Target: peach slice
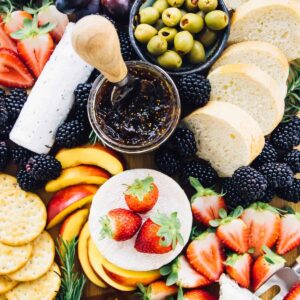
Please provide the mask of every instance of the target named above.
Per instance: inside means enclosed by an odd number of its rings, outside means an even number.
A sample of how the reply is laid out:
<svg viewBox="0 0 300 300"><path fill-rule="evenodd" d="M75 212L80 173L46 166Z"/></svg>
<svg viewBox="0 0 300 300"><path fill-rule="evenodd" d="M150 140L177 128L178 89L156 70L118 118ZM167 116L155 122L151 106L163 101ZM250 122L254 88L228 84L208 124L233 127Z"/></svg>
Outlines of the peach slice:
<svg viewBox="0 0 300 300"><path fill-rule="evenodd" d="M103 184L106 180L110 178L110 174L104 170L98 167L82 165L83 166L72 167L62 170L62 171L59 177L55 179L50 181L46 184L45 189L48 192L54 192L62 189L69 186L81 184L95 184L99 185Z"/></svg>
<svg viewBox="0 0 300 300"><path fill-rule="evenodd" d="M69 187L62 190L54 194L50 200L47 206L47 230L53 227L64 220L64 218L76 210L91 202L95 193L98 191L98 187L94 185L82 184L84 185L78 185Z"/></svg>
<svg viewBox="0 0 300 300"><path fill-rule="evenodd" d="M88 223L86 223L80 233L78 243L78 257L82 268L85 274L90 281L97 286L102 288L106 288L107 286L102 280L94 271L90 264L88 256L88 241L90 237Z"/></svg>
<svg viewBox="0 0 300 300"><path fill-rule="evenodd" d="M123 165L119 159L116 153L109 149L105 147L98 144L90 145L68 149L63 149L58 152L55 158L60 161L63 168L67 168L76 166L81 165L94 165L102 168L108 171L110 174L115 175L123 171L124 170Z"/></svg>

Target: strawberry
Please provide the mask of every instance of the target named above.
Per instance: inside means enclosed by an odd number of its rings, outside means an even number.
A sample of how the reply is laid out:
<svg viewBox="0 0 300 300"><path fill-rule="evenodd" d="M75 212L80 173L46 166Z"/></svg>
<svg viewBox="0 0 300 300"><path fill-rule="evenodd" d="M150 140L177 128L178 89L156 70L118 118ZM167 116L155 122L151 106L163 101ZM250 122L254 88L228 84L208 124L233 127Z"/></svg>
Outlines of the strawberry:
<svg viewBox="0 0 300 300"><path fill-rule="evenodd" d="M197 237L191 242L187 248L187 257L190 264L200 273L211 281L217 281L221 275L223 271L223 261L224 257L223 252L221 248L221 244L215 233L208 230Z"/></svg>
<svg viewBox="0 0 300 300"><path fill-rule="evenodd" d="M121 208L117 208L109 211L105 216L101 217L100 221L101 227L100 237L102 238L108 237L117 241L124 241L129 239L133 237L139 229L143 220L140 216L129 210Z"/></svg>
<svg viewBox="0 0 300 300"><path fill-rule="evenodd" d="M27 19L32 20L32 16L28 12L18 10L20 11L15 11L10 13L5 17L4 22L4 28L6 32L10 37L11 35L11 34L23 28L24 20Z"/></svg>
<svg viewBox="0 0 300 300"><path fill-rule="evenodd" d="M279 237L277 245L277 253L281 255L282 255L292 250L300 245L300 213L292 213L294 214L289 214L285 215L281 218L280 229Z"/></svg>
<svg viewBox="0 0 300 300"><path fill-rule="evenodd" d="M284 267L285 263L285 259L282 257L277 255L267 247L263 245L263 251L266 253L255 260L252 271L252 282L254 291L255 291L269 278L277 271L283 267Z"/></svg>
<svg viewBox="0 0 300 300"><path fill-rule="evenodd" d="M203 290L197 289L193 289L195 290L190 290L184 293L184 294L181 292L178 293L178 297L177 300L217 300L218 298Z"/></svg>
<svg viewBox="0 0 300 300"><path fill-rule="evenodd" d="M250 230L249 243L249 247L254 249L253 257L257 257L263 254L262 246L264 245L270 248L274 246L279 235L280 223L280 217L278 212L275 208L268 204L259 202L253 204L248 208L246 209L241 217Z"/></svg>
<svg viewBox="0 0 300 300"><path fill-rule="evenodd" d="M293 287L292 288L289 292L287 296L285 296L284 300L300 300L300 282L299 282Z"/></svg>
<svg viewBox="0 0 300 300"><path fill-rule="evenodd" d="M145 213L152 209L156 203L158 198L159 192L157 187L154 182L154 178L149 176L144 179L140 180L141 179L136 179L133 184L128 187L125 193L125 200L129 208L134 211L138 213Z"/></svg>
<svg viewBox="0 0 300 300"><path fill-rule="evenodd" d="M160 273L164 276L168 275L166 283L169 285L177 284L179 286L183 288L196 288L202 286L209 285L211 282L205 277L192 268L192 267L187 260L184 255L181 255L170 265L165 266L161 268Z"/></svg>
<svg viewBox="0 0 300 300"><path fill-rule="evenodd" d="M197 192L191 199L191 206L193 215L196 220L201 223L207 226L210 226L209 222L219 217L219 210L222 208L226 210L225 202L223 197L212 190L204 187L200 184L198 179L193 177L189 177L190 183L194 188Z"/></svg>
<svg viewBox="0 0 300 300"><path fill-rule="evenodd" d="M244 253L248 251L249 247L248 241L249 237L249 230L246 224L239 218L243 212L243 207L239 206L228 216L226 211L224 209L220 209L219 214L221 218L216 220L210 221L211 226L218 227L216 233L218 237L222 242L225 245L236 252L240 253Z"/></svg>
<svg viewBox="0 0 300 300"><path fill-rule="evenodd" d="M169 217L165 214L158 213L145 221L140 230L136 239L135 244L135 249L140 252L145 253L150 253L161 254L169 252L176 248L177 243L183 245L184 241L180 233L181 224L177 216L177 212L173 212Z"/></svg>
<svg viewBox="0 0 300 300"><path fill-rule="evenodd" d="M6 33L4 29L4 24L2 19L0 16L0 48L5 48L11 50L15 52L17 52L17 47L15 43Z"/></svg>
<svg viewBox="0 0 300 300"><path fill-rule="evenodd" d="M140 289L141 299L144 300L164 300L169 296L176 294L178 289L177 289L176 285L171 286L165 285L167 284L163 281L158 281L151 283L147 288L142 285L143 284L138 284L138 288Z"/></svg>
<svg viewBox="0 0 300 300"><path fill-rule="evenodd" d="M0 84L7 87L18 88L27 88L32 87L34 83L34 79L26 67L20 59L16 53L8 49L0 48Z"/></svg>
<svg viewBox="0 0 300 300"><path fill-rule="evenodd" d="M235 254L231 254L227 259L225 263L225 267L227 274L241 286L245 288L249 288L250 286L250 273L252 262L252 258L249 253L245 253L241 255Z"/></svg>
<svg viewBox="0 0 300 300"><path fill-rule="evenodd" d="M48 32L53 29L53 25L49 23L41 27L37 28L37 19L36 17L32 20L25 19L24 23L24 28L10 35L19 40L17 44L18 53L24 61L35 76L38 77L42 71L46 63L50 57L53 51L54 47L54 43L50 35Z"/></svg>

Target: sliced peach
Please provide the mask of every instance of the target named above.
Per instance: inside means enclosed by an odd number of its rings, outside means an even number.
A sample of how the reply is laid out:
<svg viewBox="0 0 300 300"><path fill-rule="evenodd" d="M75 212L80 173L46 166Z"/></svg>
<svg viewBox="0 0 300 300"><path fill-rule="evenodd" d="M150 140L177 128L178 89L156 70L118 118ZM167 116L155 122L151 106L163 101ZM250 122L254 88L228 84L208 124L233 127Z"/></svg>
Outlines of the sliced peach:
<svg viewBox="0 0 300 300"><path fill-rule="evenodd" d="M90 145L68 149L64 149L60 150L56 156L56 159L60 161L63 168L67 168L76 166L81 165L94 165L102 168L108 171L110 174L115 175L123 171L124 170L123 165L119 159L116 153L109 149L105 147L98 144Z"/></svg>
<svg viewBox="0 0 300 300"><path fill-rule="evenodd" d="M123 291L131 291L136 289L136 287L124 285L115 281L111 278L109 277L108 273L106 273L102 265L99 261L99 258L100 254L96 246L91 238L89 238L88 245L88 253L89 261L92 267L97 274L108 284L112 287L118 290Z"/></svg>
<svg viewBox="0 0 300 300"><path fill-rule="evenodd" d="M89 262L88 253L88 241L90 237L88 223L86 223L83 228L79 236L78 245L78 257L82 268L85 274L90 281L94 284L99 287L106 288L107 286L103 281L94 271Z"/></svg>
<svg viewBox="0 0 300 300"><path fill-rule="evenodd" d="M51 228L63 221L69 214L91 202L95 193L98 191L98 187L94 185L82 184L84 185L78 185L69 187L62 190L54 194L48 203L47 208L47 229Z"/></svg>
<svg viewBox="0 0 300 300"><path fill-rule="evenodd" d="M62 170L62 171L59 177L53 180L49 181L46 185L45 190L48 192L54 192L62 189L69 186L81 184L95 184L99 185L103 184L106 180L110 178L110 174L104 170L98 167L82 165L83 166L72 167Z"/></svg>

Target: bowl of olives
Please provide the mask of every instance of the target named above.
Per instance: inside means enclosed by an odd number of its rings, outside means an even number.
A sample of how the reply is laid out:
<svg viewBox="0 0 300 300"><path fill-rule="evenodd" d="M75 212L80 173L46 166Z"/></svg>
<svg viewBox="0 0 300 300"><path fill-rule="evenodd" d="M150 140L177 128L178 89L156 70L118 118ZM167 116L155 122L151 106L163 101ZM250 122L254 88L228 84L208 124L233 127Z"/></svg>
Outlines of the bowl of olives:
<svg viewBox="0 0 300 300"><path fill-rule="evenodd" d="M131 10L130 18L129 31L131 42L140 59L158 65L172 75L180 75L204 71L210 67L217 59L221 54L225 48L228 40L230 30L229 13L223 0L136 0Z"/></svg>

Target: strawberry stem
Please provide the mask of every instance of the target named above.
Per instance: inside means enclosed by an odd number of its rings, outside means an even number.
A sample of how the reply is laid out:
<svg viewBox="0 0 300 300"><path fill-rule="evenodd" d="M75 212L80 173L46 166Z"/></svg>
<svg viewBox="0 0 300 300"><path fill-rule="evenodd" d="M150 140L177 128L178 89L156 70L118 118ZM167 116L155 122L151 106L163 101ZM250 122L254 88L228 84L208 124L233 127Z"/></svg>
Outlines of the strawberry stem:
<svg viewBox="0 0 300 300"><path fill-rule="evenodd" d="M144 197L153 190L154 186L154 184L153 186L154 181L153 177L149 176L145 178L141 180L142 179L135 179L134 183L130 186L128 186L128 188L126 192L125 191L125 195L132 195L138 198L139 201L143 201Z"/></svg>
<svg viewBox="0 0 300 300"><path fill-rule="evenodd" d="M192 196L192 203L196 198L200 197L205 196L210 196L219 195L213 190L208 188L204 188L203 186L197 178L193 177L189 177L189 181L193 188L196 190L196 194Z"/></svg>

